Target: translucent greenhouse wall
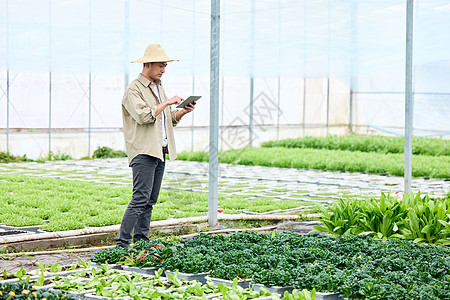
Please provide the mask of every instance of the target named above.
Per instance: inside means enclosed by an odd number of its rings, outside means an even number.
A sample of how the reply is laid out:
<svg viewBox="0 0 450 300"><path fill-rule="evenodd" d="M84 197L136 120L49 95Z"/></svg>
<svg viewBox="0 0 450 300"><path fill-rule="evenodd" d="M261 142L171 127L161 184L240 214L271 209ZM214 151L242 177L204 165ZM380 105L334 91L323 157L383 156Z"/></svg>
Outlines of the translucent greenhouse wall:
<svg viewBox="0 0 450 300"><path fill-rule="evenodd" d="M186 97L192 94L202 95L194 114L185 117L176 129L178 150L206 150L208 145L209 107L209 85L210 1L125 0L121 1L91 0L8 0L0 0L0 150L34 158L46 156L48 152L69 154L76 158L89 155L100 145L124 150L124 143L121 131L121 99L126 84L138 75L143 66L129 62L141 56L149 43L161 43L168 55L181 60L169 64L163 79L167 94ZM404 118L406 1L394 0L359 1L355 0L279 1L246 1L228 0L221 3L221 43L220 148L226 149L258 144L266 140L309 135L348 134L352 131L361 134L404 134ZM414 134L418 136L441 136L448 139L450 130L450 87L448 83L450 67L450 3L446 0L416 0L414 11Z"/></svg>

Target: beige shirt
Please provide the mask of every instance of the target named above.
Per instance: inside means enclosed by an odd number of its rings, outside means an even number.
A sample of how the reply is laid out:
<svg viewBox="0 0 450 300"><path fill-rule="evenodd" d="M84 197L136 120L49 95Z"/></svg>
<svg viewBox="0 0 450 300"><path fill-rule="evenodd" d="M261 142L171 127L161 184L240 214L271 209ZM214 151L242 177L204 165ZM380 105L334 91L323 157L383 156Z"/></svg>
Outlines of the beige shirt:
<svg viewBox="0 0 450 300"><path fill-rule="evenodd" d="M123 127L129 164L138 154L146 154L164 160L162 149L162 112L157 116L155 116L156 108L159 103L158 97L150 86L155 84L146 78L140 73L138 78L132 81L128 86L124 94L122 101L122 111ZM177 110L172 110L169 106L164 109L165 118L165 126L168 144L167 146L170 160L174 160L177 156L173 131L173 127L177 125L178 121L176 117ZM156 82L162 102L168 99L160 82Z"/></svg>

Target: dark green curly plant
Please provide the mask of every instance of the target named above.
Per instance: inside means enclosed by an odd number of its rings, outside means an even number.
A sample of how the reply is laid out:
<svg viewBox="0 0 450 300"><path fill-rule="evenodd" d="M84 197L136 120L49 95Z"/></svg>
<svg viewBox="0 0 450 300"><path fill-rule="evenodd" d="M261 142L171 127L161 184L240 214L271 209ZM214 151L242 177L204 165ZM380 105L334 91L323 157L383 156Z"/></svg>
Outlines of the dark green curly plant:
<svg viewBox="0 0 450 300"><path fill-rule="evenodd" d="M94 151L93 156L93 158L97 159L106 158L118 158L125 157L127 156L125 152L121 150L114 150L108 147L99 147Z"/></svg>

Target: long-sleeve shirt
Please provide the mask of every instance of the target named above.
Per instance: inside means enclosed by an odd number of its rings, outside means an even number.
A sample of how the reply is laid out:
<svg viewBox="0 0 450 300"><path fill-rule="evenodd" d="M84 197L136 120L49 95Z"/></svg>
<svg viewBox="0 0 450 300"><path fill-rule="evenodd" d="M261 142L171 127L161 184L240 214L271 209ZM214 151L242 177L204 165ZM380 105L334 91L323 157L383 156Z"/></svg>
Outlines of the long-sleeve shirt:
<svg viewBox="0 0 450 300"><path fill-rule="evenodd" d="M124 94L122 101L122 111L123 127L129 164L133 158L139 154L146 154L164 160L162 151L163 131L163 113L164 113L165 130L167 138L167 147L169 154L169 159L173 160L177 157L173 128L179 122L176 117L177 110L172 110L170 106L166 107L162 113L155 116L156 108L160 101L150 85L157 84L159 95L162 102L168 100L160 81L153 83L141 74L139 74L138 78L132 81L128 86Z"/></svg>

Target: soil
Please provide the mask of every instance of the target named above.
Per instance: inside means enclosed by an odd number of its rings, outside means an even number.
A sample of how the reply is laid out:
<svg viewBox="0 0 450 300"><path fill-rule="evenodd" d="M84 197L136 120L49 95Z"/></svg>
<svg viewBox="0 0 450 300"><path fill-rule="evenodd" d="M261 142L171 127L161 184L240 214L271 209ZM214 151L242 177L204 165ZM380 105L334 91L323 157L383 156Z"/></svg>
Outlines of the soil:
<svg viewBox="0 0 450 300"><path fill-rule="evenodd" d="M21 265L28 272L39 269L39 268L36 264L37 260L44 264L51 264L70 265L81 262L81 260L86 261L94 256L94 252L87 252L85 253L71 253L57 254L43 255L29 256L7 257L0 257L0 270L2 273L5 268L7 273L14 273L20 270Z"/></svg>
<svg viewBox="0 0 450 300"><path fill-rule="evenodd" d="M14 235L19 234L26 233L26 231L9 230L8 230L6 231L0 231L0 236Z"/></svg>

